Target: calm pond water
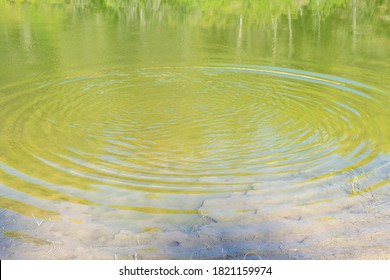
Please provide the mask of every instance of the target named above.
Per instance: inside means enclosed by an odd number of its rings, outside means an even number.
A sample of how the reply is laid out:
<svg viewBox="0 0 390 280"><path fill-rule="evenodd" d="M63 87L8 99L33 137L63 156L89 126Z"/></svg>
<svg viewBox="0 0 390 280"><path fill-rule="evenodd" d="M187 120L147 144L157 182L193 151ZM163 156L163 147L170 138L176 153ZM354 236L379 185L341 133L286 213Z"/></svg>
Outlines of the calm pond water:
<svg viewBox="0 0 390 280"><path fill-rule="evenodd" d="M1 258L20 259L35 259L192 258L390 258L388 240L390 209L390 1L324 1L189 1L145 1L50 1L46 4L0 2L0 192Z"/></svg>

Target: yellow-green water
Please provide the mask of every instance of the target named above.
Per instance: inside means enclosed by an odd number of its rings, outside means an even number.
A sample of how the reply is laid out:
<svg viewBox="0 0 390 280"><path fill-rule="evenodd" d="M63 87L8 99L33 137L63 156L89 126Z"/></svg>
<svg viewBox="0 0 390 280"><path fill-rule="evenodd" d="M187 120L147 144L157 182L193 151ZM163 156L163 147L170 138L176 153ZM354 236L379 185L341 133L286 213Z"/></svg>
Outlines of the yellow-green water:
<svg viewBox="0 0 390 280"><path fill-rule="evenodd" d="M69 229L91 233L74 235L69 243L82 240L87 248L101 247L94 258L104 258L115 246L107 241L96 241L95 226L106 228L106 236L116 236L124 230L139 233L169 232L178 228L183 232L193 232L195 220L206 217L221 226L221 231L246 213L257 214L260 208L274 222L294 208L320 204L332 208L346 199L357 199L368 194L386 197L389 190L390 114L390 7L387 1L359 1L295 1L270 5L267 1L258 1L256 10L237 1L211 5L163 1L137 1L116 6L108 1L102 6L91 4L12 4L7 1L0 2L0 206L23 222L2 226L4 249L1 255L7 258L25 258L10 245L19 239L51 241L50 232L67 236ZM32 226L25 223L51 220L58 228L28 238ZM313 220L325 222L335 220L324 212L314 212ZM54 258L75 258L80 257L59 254ZM250 206L240 205L241 195ZM213 219L222 214L224 222ZM33 242L37 248L46 242Z"/></svg>

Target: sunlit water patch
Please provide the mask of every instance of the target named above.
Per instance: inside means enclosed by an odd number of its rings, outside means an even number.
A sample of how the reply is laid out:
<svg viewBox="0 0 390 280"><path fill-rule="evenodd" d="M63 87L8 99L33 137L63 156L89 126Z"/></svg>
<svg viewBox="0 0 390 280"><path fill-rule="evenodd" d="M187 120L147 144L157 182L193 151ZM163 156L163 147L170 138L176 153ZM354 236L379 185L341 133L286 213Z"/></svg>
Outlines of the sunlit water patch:
<svg viewBox="0 0 390 280"><path fill-rule="evenodd" d="M353 195L360 195L389 185L389 178L382 173L386 165L388 127L382 120L389 117L389 103L386 94L372 86L343 78L292 69L246 65L212 65L192 67L118 68L108 73L70 73L66 76L54 76L2 86L0 98L0 145L2 149L0 157L0 206L34 218L39 224L39 219L61 220L75 224L93 220L117 230L128 229L138 232L152 232L187 224L199 217L207 217L211 221L234 219L238 215L249 212L256 214L260 208L272 215L272 210L280 214L274 207L283 205L287 207L337 202ZM237 203L244 195L248 204Z"/></svg>

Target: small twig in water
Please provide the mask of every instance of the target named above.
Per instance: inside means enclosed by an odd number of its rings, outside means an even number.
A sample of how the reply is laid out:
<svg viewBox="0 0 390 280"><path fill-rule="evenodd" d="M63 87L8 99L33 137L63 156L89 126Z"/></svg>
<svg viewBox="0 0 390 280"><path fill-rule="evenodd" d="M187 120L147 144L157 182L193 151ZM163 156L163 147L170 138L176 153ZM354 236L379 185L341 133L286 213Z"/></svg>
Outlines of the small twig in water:
<svg viewBox="0 0 390 280"><path fill-rule="evenodd" d="M375 168L374 172L375 172L376 175L378 175L377 171L378 173L378 169L379 170L385 167L390 164L390 162L388 162L383 165L379 167Z"/></svg>
<svg viewBox="0 0 390 280"><path fill-rule="evenodd" d="M38 221L36 217L35 217L33 213L31 214L38 226L42 226L41 225L44 221L44 219L43 219L40 221Z"/></svg>
<svg viewBox="0 0 390 280"><path fill-rule="evenodd" d="M246 258L249 254L257 256L260 260L262 260L261 256L254 252L247 252L244 256L243 260L246 260Z"/></svg>
<svg viewBox="0 0 390 280"><path fill-rule="evenodd" d="M353 181L352 184L352 189L351 194L353 195L357 194L356 189L358 185L358 178L359 177L355 176Z"/></svg>

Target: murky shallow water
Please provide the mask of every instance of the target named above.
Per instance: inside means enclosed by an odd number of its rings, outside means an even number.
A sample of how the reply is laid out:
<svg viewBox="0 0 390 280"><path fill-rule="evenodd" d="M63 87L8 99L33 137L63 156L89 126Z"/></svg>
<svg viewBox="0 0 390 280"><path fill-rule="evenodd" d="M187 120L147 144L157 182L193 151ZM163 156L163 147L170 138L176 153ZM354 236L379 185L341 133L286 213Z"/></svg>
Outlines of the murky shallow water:
<svg viewBox="0 0 390 280"><path fill-rule="evenodd" d="M244 8L220 14L218 23L200 6L183 12L180 5L157 4L151 0L144 6L130 5L121 9L71 5L19 5L1 4L1 35L0 58L4 66L0 71L0 190L2 258L91 258L96 259L133 258L390 258L387 253L390 243L385 233L389 231L390 141L389 26L386 4L369 5L363 1L342 1L330 9L312 3L284 5L278 13L266 6L258 10L270 16L259 22ZM364 11L370 7L375 15L368 18Z"/></svg>

